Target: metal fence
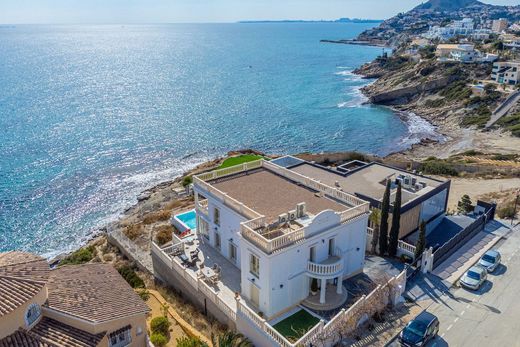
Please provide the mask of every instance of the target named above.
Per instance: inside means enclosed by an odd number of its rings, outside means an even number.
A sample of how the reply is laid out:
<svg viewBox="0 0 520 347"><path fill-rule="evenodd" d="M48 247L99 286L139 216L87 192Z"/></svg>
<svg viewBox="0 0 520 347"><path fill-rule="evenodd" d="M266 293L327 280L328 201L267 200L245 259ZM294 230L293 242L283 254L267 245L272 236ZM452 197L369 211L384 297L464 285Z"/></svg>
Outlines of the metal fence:
<svg viewBox="0 0 520 347"><path fill-rule="evenodd" d="M448 241L434 252L433 269L438 265L444 261L457 249L460 244L465 242L470 239L478 233L483 230L487 222L493 217L495 210L496 206L492 205L486 212L480 216L473 222L468 226Z"/></svg>

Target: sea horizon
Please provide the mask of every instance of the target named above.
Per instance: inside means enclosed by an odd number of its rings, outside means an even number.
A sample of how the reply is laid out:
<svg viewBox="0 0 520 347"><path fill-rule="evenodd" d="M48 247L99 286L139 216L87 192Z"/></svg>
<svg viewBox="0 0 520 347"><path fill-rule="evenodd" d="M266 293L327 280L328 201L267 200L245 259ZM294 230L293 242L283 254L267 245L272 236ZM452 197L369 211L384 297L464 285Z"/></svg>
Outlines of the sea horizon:
<svg viewBox="0 0 520 347"><path fill-rule="evenodd" d="M433 126L415 115L402 116L384 107L369 105L359 89L371 82L351 73L356 67L375 58L383 50L375 47L322 44L319 39L349 39L375 24L365 24L333 22L298 23L264 23L187 24L73 25L24 24L0 31L1 58L5 63L0 69L0 122L2 175L0 179L0 251L21 249L47 255L68 251L85 242L98 228L115 219L134 202L141 191L168 180L201 163L237 149L252 148L271 154L358 150L382 156L406 149L425 137L438 137Z"/></svg>

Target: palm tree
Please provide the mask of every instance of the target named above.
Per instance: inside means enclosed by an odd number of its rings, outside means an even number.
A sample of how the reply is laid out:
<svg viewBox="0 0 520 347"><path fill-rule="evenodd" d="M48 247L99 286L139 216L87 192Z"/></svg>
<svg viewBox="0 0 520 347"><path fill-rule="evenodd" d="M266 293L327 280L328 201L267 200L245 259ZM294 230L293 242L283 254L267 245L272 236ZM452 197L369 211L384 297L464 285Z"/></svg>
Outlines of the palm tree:
<svg viewBox="0 0 520 347"><path fill-rule="evenodd" d="M373 232L371 244L371 253L376 254L376 250L378 242L379 236L379 229L381 222L381 210L376 208L374 208L370 216L370 220L373 227Z"/></svg>
<svg viewBox="0 0 520 347"><path fill-rule="evenodd" d="M212 335L212 342L213 346L217 347L253 347L253 345L244 335L230 331L226 332L217 336Z"/></svg>

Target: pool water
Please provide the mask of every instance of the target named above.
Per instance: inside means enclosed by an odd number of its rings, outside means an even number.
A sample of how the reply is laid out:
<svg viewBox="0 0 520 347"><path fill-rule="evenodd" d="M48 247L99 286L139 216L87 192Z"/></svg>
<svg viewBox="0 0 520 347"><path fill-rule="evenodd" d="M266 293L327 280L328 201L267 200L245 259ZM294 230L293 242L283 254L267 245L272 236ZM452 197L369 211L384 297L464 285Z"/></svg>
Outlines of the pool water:
<svg viewBox="0 0 520 347"><path fill-rule="evenodd" d="M191 210L191 211L174 216L192 230L196 230L196 214L195 210Z"/></svg>

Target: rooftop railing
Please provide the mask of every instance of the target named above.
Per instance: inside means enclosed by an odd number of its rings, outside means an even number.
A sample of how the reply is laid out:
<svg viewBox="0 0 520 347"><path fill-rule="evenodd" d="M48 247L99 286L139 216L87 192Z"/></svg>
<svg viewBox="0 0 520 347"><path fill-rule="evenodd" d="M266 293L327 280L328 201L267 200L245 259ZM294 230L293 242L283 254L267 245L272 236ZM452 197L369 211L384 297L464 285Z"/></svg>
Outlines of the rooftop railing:
<svg viewBox="0 0 520 347"><path fill-rule="evenodd" d="M227 168L204 173L193 177L194 184L219 199L227 206L251 220L242 223L240 228L242 236L268 254L289 246L303 239L307 236L305 227L295 230L271 239L266 238L261 232L267 227L266 218L225 193L216 188L207 181L216 179L262 167L274 173L300 184L322 193L327 196L342 202L350 207L345 210L337 213L340 217L340 224L346 223L360 216L369 212L369 202L363 200L340 190L329 186L318 181L269 162L262 159L257 161L250 162Z"/></svg>

